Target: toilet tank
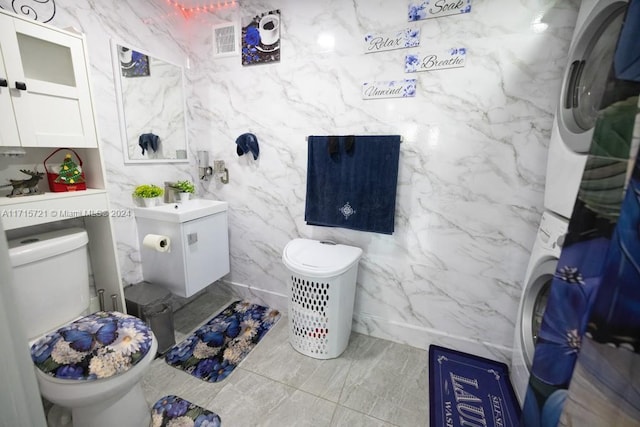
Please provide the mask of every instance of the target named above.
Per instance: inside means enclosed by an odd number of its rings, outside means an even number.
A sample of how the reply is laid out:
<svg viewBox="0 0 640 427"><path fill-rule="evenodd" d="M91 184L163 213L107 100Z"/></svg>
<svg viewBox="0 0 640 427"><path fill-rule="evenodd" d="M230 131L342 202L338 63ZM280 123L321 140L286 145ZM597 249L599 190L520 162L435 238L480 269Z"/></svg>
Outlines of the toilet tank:
<svg viewBox="0 0 640 427"><path fill-rule="evenodd" d="M70 228L27 236L9 241L9 255L13 270L13 292L17 309L29 339L33 339L57 328L85 313L90 305L88 254L87 250L88 236L85 230L78 228Z"/></svg>

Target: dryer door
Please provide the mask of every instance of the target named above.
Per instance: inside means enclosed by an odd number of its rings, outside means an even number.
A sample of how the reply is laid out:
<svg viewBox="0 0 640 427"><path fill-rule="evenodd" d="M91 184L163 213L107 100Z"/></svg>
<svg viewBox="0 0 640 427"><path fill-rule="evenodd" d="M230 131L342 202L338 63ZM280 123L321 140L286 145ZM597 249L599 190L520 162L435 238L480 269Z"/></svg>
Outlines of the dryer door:
<svg viewBox="0 0 640 427"><path fill-rule="evenodd" d="M538 334L545 310L550 288L558 262L558 258L551 258L542 262L533 270L529 281L526 285L523 297L520 322L521 328L520 333L521 347L523 351L525 362L528 369L530 371L532 364Z"/></svg>
<svg viewBox="0 0 640 427"><path fill-rule="evenodd" d="M565 73L557 116L560 134L568 149L578 153L585 153L589 150L592 137L592 132L601 103L607 80L612 65L614 52L628 2L619 0L600 0L595 6L581 27L577 28L569 54L569 65Z"/></svg>

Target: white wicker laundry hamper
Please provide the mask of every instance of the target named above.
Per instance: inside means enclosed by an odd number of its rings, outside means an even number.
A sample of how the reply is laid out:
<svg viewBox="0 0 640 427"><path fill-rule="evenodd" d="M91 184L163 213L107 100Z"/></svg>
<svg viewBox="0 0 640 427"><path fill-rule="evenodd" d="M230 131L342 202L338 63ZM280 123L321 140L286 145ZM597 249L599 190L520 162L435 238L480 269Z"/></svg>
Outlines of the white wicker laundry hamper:
<svg viewBox="0 0 640 427"><path fill-rule="evenodd" d="M283 263L291 271L288 279L289 299L289 336L292 347L302 354L319 359L328 359L338 357L347 347L351 330L358 265L362 252L360 248L328 242L305 239L294 239L285 246L283 253Z"/></svg>

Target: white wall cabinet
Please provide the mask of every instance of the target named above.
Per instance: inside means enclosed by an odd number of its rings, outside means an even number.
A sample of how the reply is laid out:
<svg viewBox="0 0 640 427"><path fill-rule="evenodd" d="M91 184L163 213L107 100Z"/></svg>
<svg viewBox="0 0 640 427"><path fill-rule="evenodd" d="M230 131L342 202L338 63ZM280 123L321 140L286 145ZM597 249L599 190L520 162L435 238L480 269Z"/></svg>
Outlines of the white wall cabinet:
<svg viewBox="0 0 640 427"><path fill-rule="evenodd" d="M8 82L6 69L1 50L2 45L0 42L0 117L2 117L2 124L0 127L0 146L16 146L20 145L20 141L18 133L17 123L15 121L14 115ZM0 25L2 25L2 20L0 20ZM1 14L0 18L4 18Z"/></svg>
<svg viewBox="0 0 640 427"><path fill-rule="evenodd" d="M3 160L0 180L3 184L9 178L17 177L20 169L32 169L35 163L42 173L42 162L57 147L73 147L82 158L87 190L68 192L45 192L41 194L12 197L0 197L0 221L7 236L22 236L42 231L42 227L66 227L71 220L75 226L80 219L89 236L89 250L94 281L97 289L104 288L107 295L117 295L120 311L125 308L112 220L113 215L105 186L105 170L98 141L89 78L86 42L84 37L18 16L0 10L0 146L25 146L26 156ZM65 154L62 150L50 164L60 164ZM38 185L41 190L47 186L46 179Z"/></svg>
<svg viewBox="0 0 640 427"><path fill-rule="evenodd" d="M0 132L0 145L7 146L40 147L96 147L97 143L85 53L85 41L82 36L5 13L0 13L0 110L3 120L3 128Z"/></svg>

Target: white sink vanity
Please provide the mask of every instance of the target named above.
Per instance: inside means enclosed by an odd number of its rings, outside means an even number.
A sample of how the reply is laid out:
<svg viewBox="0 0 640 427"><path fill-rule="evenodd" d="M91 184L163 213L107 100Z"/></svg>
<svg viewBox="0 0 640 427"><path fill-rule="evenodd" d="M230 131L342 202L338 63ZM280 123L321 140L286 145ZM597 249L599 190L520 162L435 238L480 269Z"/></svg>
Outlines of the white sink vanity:
<svg viewBox="0 0 640 427"><path fill-rule="evenodd" d="M228 206L226 202L202 199L195 199L180 203L170 203L152 207L134 209L138 230L144 281L162 286L176 295L183 297L190 297L230 272L227 211ZM147 235L166 236L169 244L167 250L164 246L156 248L147 246L143 243Z"/></svg>

